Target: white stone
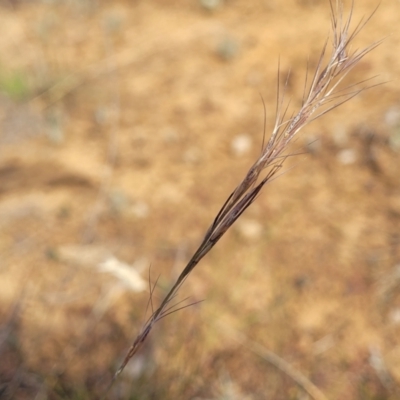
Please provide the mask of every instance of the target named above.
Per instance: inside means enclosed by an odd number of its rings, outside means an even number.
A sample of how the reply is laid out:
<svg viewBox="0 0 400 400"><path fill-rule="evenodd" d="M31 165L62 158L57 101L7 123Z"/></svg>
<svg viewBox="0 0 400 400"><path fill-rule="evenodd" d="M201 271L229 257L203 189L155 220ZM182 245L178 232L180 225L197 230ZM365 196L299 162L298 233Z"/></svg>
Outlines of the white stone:
<svg viewBox="0 0 400 400"><path fill-rule="evenodd" d="M232 140L231 145L232 152L237 156L242 156L246 154L251 150L252 146L252 140L250 136L245 134L242 134L237 136Z"/></svg>
<svg viewBox="0 0 400 400"><path fill-rule="evenodd" d="M352 164L357 160L357 156L356 152L352 149L346 149L342 150L338 153L337 158L340 163L344 165L348 165Z"/></svg>
<svg viewBox="0 0 400 400"><path fill-rule="evenodd" d="M261 235L263 230L263 227L261 223L255 220L245 219L243 219L239 221L237 227L241 235L247 239L253 240L256 239L260 238Z"/></svg>

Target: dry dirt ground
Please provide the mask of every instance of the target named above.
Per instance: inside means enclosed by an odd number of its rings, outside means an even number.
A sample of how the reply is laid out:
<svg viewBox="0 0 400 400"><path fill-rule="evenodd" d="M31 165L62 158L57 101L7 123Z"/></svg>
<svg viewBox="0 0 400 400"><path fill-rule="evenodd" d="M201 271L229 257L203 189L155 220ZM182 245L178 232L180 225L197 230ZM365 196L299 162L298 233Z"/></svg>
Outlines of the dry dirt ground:
<svg viewBox="0 0 400 400"><path fill-rule="evenodd" d="M157 282L153 302L158 303L200 241L214 215L261 150L264 113L260 93L266 104L268 133L274 120L278 59L283 76L291 69L287 90L293 109L299 106L308 62L313 68L330 28L328 0L122 1L82 0L56 1L1 0L0 7L0 399L99 399L143 322L149 296L148 281ZM361 47L385 37L386 41L363 60L347 83L379 75L372 83L387 82L364 93L307 127L290 150L300 154L287 161L283 175L273 182L189 277L176 300L205 301L167 317L154 329L144 349L134 359L110 393L110 399L400 399L400 56L400 1L384 0L356 43ZM354 21L373 12L377 0L355 0Z"/></svg>

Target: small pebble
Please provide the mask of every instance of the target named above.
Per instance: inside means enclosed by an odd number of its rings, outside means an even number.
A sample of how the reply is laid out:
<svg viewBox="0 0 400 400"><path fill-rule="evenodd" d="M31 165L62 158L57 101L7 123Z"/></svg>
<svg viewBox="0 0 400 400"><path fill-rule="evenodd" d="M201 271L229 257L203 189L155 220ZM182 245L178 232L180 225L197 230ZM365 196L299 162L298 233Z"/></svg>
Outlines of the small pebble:
<svg viewBox="0 0 400 400"><path fill-rule="evenodd" d="M168 144L169 143L175 143L179 141L179 134L175 129L171 128L165 128L161 133L162 138L164 142L164 143Z"/></svg>
<svg viewBox="0 0 400 400"><path fill-rule="evenodd" d="M352 149L344 149L338 153L337 158L340 163L344 165L349 165L355 163L356 159L357 161L357 156L355 151Z"/></svg>
<svg viewBox="0 0 400 400"><path fill-rule="evenodd" d="M218 55L224 60L226 61L230 61L231 60L237 55L239 48L238 42L235 39L231 38L226 38L219 42L216 50Z"/></svg>
<svg viewBox="0 0 400 400"><path fill-rule="evenodd" d="M146 218L149 214L149 208L148 204L142 201L137 201L131 206L130 210L132 214L138 218L142 219Z"/></svg>
<svg viewBox="0 0 400 400"><path fill-rule="evenodd" d="M247 239L253 240L256 239L260 238L263 231L263 227L262 224L257 221L253 220L249 220L243 219L239 221L237 227L241 235Z"/></svg>
<svg viewBox="0 0 400 400"><path fill-rule="evenodd" d="M252 144L252 140L250 136L246 134L242 134L237 136L232 140L231 145L232 152L237 156L242 156L246 154L251 150Z"/></svg>
<svg viewBox="0 0 400 400"><path fill-rule="evenodd" d="M400 323L400 308L396 308L392 310L391 311L389 314L389 320L394 324L399 325Z"/></svg>
<svg viewBox="0 0 400 400"><path fill-rule="evenodd" d="M188 149L183 153L183 161L187 163L188 164L196 164L200 162L201 160L201 155L202 157L201 151L197 148L193 147Z"/></svg>
<svg viewBox="0 0 400 400"><path fill-rule="evenodd" d="M387 125L391 127L394 127L400 125L400 107L396 106L392 106L394 107L389 108L386 113L384 117L384 120Z"/></svg>
<svg viewBox="0 0 400 400"><path fill-rule="evenodd" d="M222 5L223 1L221 0L200 0L200 5L205 9L209 11L213 11Z"/></svg>
<svg viewBox="0 0 400 400"><path fill-rule="evenodd" d="M109 206L113 212L120 213L128 206L129 201L128 199L124 193L120 191L113 191L108 194L108 196Z"/></svg>

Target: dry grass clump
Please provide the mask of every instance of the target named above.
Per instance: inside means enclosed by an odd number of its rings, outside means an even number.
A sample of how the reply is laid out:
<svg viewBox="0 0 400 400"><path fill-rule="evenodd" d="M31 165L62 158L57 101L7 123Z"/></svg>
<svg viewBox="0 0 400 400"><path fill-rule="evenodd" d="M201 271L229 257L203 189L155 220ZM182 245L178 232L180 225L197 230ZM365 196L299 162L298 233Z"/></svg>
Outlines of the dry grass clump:
<svg viewBox="0 0 400 400"><path fill-rule="evenodd" d="M362 86L360 82L342 87L341 83L364 56L380 44L380 40L360 50L352 48L354 40L370 19L374 13L367 18L362 20L351 31L353 4L347 19L343 14L343 7L341 1L336 1L331 7L332 34L324 45L315 70L310 81L306 77L301 108L298 112L288 116L288 107L285 101L285 90L287 86L287 78L282 90L280 83L280 71L278 66L278 79L276 117L275 125L269 140L262 149L261 154L248 171L244 178L228 197L208 229L200 245L158 307L154 311L152 300L153 289L150 295L150 302L153 312L134 341L122 364L114 376L114 381L123 370L129 361L142 346L155 324L163 318L176 311L187 306L179 302L172 304L181 286L198 263L216 244L235 222L256 199L266 184L272 180L282 168L285 161L291 154L287 152L290 144L296 137L300 130L311 122L344 103L372 86ZM332 48L328 55L328 46L331 42Z"/></svg>

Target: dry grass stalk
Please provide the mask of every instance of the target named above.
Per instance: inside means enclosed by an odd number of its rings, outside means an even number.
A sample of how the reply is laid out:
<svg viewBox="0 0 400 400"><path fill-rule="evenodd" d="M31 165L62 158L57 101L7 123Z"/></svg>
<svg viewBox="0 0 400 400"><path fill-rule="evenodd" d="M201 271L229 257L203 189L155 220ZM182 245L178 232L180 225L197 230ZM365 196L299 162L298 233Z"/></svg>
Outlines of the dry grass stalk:
<svg viewBox="0 0 400 400"><path fill-rule="evenodd" d="M241 333L235 330L227 324L219 322L219 325L226 331L228 331L231 338L237 342L281 371L289 377L313 399L316 400L328 400L326 396L300 371L295 368L285 360L270 350L267 349L257 342L251 340Z"/></svg>
<svg viewBox="0 0 400 400"><path fill-rule="evenodd" d="M199 262L216 244L219 240L243 213L255 200L263 188L279 172L288 155L286 151L290 143L304 126L347 101L372 86L360 87L361 82L341 89L339 85L347 75L360 61L363 57L380 44L380 40L361 50L352 50L351 45L356 37L373 15L375 11L366 19L360 21L353 31L349 31L352 19L353 3L348 18L343 18L343 7L341 2L337 0L335 4L330 3L332 15L331 20L333 33L331 38L332 46L331 54L327 60L326 52L330 38L325 43L310 84L306 80L304 90L302 105L299 111L293 116L286 118L287 108L284 110L284 89L282 95L279 85L279 68L278 72L278 92L277 97L276 120L270 139L263 148L260 156L251 167L245 177L227 199L208 229L202 242L180 275L159 306L153 313L137 336L123 362L114 376L113 381L117 378L129 361L140 348L156 323L168 315L182 308L171 304L181 286L191 272Z"/></svg>

